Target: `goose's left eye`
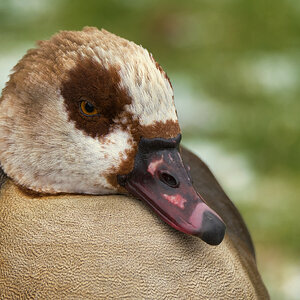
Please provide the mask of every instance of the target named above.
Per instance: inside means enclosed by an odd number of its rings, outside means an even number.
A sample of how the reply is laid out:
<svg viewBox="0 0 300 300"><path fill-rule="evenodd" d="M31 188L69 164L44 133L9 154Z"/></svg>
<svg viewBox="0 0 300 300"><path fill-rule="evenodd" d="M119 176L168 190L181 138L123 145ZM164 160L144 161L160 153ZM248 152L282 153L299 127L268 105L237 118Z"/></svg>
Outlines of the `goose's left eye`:
<svg viewBox="0 0 300 300"><path fill-rule="evenodd" d="M80 103L80 109L83 114L87 116L94 116L99 114L98 110L94 107L94 105L89 102L85 100L82 100Z"/></svg>

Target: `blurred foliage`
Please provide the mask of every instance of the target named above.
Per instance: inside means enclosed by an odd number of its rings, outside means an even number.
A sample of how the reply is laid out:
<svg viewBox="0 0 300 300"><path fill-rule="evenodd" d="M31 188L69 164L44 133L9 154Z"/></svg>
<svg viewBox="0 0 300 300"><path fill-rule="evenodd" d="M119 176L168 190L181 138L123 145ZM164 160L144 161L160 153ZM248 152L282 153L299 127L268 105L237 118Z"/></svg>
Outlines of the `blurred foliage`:
<svg viewBox="0 0 300 300"><path fill-rule="evenodd" d="M184 138L206 139L221 145L228 151L242 153L246 156L257 176L256 186L245 190L245 201L237 202L258 244L271 248L276 246L280 251L296 256L300 253L299 217L300 141L299 129L300 101L300 81L299 77L300 55L300 2L295 0L217 0L192 0L188 1L174 0L112 0L108 1L86 0L57 0L47 1L29 0L25 2L20 0L0 1L0 21L1 53L7 52L14 47L37 40L49 38L52 34L60 30L78 30L87 25L103 28L142 45L153 53L155 57L169 74L182 74L189 78L194 89L208 98L217 109L211 114L200 110L198 114L199 120L206 117L208 126L189 126L184 129ZM249 193L253 188L255 193Z"/></svg>

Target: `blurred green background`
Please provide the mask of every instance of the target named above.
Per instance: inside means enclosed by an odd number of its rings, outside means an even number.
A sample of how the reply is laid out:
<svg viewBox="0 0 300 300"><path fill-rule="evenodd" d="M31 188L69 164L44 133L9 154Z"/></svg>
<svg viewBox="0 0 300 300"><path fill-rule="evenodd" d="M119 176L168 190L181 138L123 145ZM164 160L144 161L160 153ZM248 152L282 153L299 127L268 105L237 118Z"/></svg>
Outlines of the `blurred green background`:
<svg viewBox="0 0 300 300"><path fill-rule="evenodd" d="M200 156L211 168L227 193L240 210L248 225L256 246L259 269L273 299L300 299L300 223L299 219L300 165L300 139L299 134L300 98L300 0L200 0L196 1L169 0L115 0L105 1L87 0L83 1L73 0L0 0L0 89L4 86L10 70L29 48L34 46L36 40L46 39L59 30L78 30L87 25L103 28L142 45L150 50L169 75L174 87L176 104L183 132L183 143Z"/></svg>

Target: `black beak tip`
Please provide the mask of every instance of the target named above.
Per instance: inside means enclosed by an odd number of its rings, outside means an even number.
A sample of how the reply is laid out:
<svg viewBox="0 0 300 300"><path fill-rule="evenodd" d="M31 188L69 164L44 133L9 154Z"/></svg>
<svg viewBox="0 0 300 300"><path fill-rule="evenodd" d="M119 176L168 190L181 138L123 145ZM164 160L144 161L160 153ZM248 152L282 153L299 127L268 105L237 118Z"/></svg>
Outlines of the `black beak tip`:
<svg viewBox="0 0 300 300"><path fill-rule="evenodd" d="M226 227L225 225L219 218L209 211L205 211L203 215L202 228L202 233L200 236L201 239L207 243L211 245L219 245L222 241L225 235Z"/></svg>

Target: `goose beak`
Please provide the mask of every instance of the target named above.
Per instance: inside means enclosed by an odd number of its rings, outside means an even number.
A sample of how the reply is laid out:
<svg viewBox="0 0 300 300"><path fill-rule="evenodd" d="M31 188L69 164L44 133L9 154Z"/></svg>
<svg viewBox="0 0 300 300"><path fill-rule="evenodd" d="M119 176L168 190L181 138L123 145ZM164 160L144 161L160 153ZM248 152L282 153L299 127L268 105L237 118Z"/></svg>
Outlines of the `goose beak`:
<svg viewBox="0 0 300 300"><path fill-rule="evenodd" d="M211 245L217 245L221 243L224 237L226 227L222 220L212 209L208 207L203 198L195 191L189 174L184 165L178 149L181 136L179 134L176 138L170 139L165 139L159 138L151 139L141 138L136 156L133 170L129 173L125 175L118 175L118 183L130 192L134 196L144 201L167 223L174 228L182 232L200 237L202 240Z"/></svg>

